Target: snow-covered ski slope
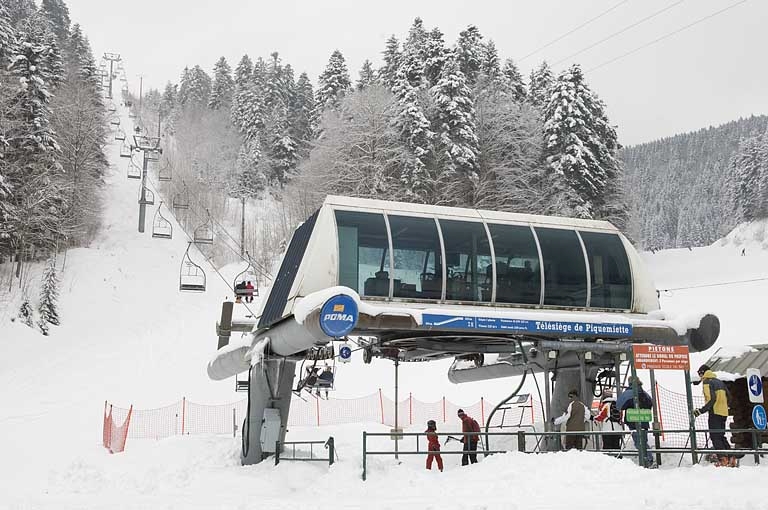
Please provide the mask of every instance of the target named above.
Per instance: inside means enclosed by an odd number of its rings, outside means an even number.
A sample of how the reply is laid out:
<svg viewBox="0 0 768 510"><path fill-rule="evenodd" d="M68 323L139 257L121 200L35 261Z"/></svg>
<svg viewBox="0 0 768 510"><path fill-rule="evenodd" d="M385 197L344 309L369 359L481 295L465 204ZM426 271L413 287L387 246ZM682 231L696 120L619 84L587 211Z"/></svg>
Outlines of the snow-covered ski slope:
<svg viewBox="0 0 768 510"><path fill-rule="evenodd" d="M284 463L242 467L239 463L239 438L206 436L175 437L158 441L129 439L125 454L110 455L100 446L103 400L144 410L173 402L183 396L200 403L221 403L236 400L231 380L215 383L206 377L205 366L215 347L214 324L228 289L206 263L209 289L204 295L178 293L178 268L187 241L175 222L173 241L150 238L153 207L148 208L146 234L136 232L138 181L126 179L127 159L119 158L119 141L108 147L112 166L106 180L103 231L92 247L70 251L62 281L60 305L63 323L46 338L23 325L2 321L0 332L0 508L92 509L141 508L305 508L425 508L574 509L600 507L742 510L768 507L758 492L766 471L748 466L735 470L700 467L676 469L678 457L659 471L641 471L628 460L619 461L594 454L575 452L533 456L510 454L491 457L470 468L460 468L457 456L445 456L446 472L425 472L422 457L407 457L399 466L386 457L369 458L369 480L361 482L361 430L384 431L382 425L368 424L291 429L288 440L336 438L339 460L335 466ZM737 229L723 245L644 254L660 289L767 277L768 251L762 248L761 224ZM762 299L768 292L768 280L749 283L672 291L663 296L663 305L672 311L705 310L719 314L724 328L717 346L764 342ZM446 380L447 361L401 367L401 396L410 392L421 401L434 401L444 396L457 403L471 403L483 396L492 400L505 396L518 381L505 380L454 386ZM392 396L393 370L389 361L363 365L357 356L350 365L337 368L337 397L366 395L381 387ZM680 388L682 376L672 373L661 379L668 386ZM438 428L452 432L460 426L457 420ZM124 129L132 128L125 111L121 110ZM237 268L227 267L224 275L230 280ZM373 444L389 449L389 439ZM694 356L694 364L704 360L707 354Z"/></svg>

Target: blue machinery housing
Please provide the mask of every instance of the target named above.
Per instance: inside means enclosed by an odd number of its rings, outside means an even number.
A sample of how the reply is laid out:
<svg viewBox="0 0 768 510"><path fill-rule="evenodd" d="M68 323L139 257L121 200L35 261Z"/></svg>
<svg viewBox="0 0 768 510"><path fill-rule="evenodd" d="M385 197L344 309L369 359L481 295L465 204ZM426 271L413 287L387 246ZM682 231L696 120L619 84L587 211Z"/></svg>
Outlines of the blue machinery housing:
<svg viewBox="0 0 768 510"><path fill-rule="evenodd" d="M225 303L218 329L220 349L207 367L211 379L223 379L248 370L251 375L249 403L258 407L251 418L261 423L264 407L282 408L282 427L287 419L295 363L311 356L314 350L346 335L364 336L366 362L375 356L411 361L456 357L448 379L458 382L519 375L527 370L576 369L584 376L602 366L613 366L615 354L634 341L673 345L687 344L693 352L708 349L720 334L718 318L703 313L693 322L670 321L660 309L656 291L636 250L622 234L608 222L328 196L321 208L295 231L269 293L256 318L232 318L232 303ZM227 346L232 331L250 333L248 345ZM265 381L255 381L251 367L255 351L267 369L259 372ZM257 462L267 449L252 457L252 444L244 451L243 462ZM561 352L554 362L537 347ZM589 351L597 354L588 357L566 354ZM499 355L492 362L484 363L484 355Z"/></svg>

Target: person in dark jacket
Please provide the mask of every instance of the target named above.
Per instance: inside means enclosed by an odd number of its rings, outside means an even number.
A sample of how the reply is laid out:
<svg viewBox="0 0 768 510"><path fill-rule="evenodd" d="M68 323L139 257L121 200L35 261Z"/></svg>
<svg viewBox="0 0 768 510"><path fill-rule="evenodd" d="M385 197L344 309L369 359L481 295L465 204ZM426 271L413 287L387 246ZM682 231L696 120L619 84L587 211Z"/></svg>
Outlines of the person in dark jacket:
<svg viewBox="0 0 768 510"><path fill-rule="evenodd" d="M476 454L479 437L480 427L476 420L467 415L462 409L459 409L457 413L462 422L462 430L463 434L461 441L464 445L463 449L464 453L462 456L462 466L477 463L477 454ZM466 434L469 432L475 432L479 434Z"/></svg>
<svg viewBox="0 0 768 510"><path fill-rule="evenodd" d="M729 411L726 386L706 364L698 368L698 374L701 379L703 392L705 400L705 405L698 409L694 409L693 414L694 418L708 412L708 428L712 431L709 433L714 450L731 450L730 445L726 439L724 432ZM737 457L717 453L718 465L735 467L738 463Z"/></svg>
<svg viewBox="0 0 768 510"><path fill-rule="evenodd" d="M428 441L428 452L440 452L440 445L437 433L436 432L436 422L433 420L428 420L427 425L427 430L425 431ZM438 469L442 472L443 470L443 461L441 455L438 453L428 453L426 461L426 469L431 470L433 461L436 460Z"/></svg>
<svg viewBox="0 0 768 510"><path fill-rule="evenodd" d="M617 400L617 405L623 413L624 421L631 432L632 439L635 446L639 451L640 439L640 434L646 435L649 428L648 422L641 422L639 423L626 421L626 410L635 407L632 385L633 381L636 382L638 389L639 408L644 409L653 409L653 401L651 397L642 387L642 380L637 378L630 381L630 387L623 391ZM646 447L646 466L655 467L652 452L651 454ZM650 444L646 440L646 445Z"/></svg>
<svg viewBox="0 0 768 510"><path fill-rule="evenodd" d="M579 398L577 390L573 389L568 394L570 402L564 414L554 420L554 425L559 426L565 423L566 427L566 432L582 432L586 430L586 424L590 419L591 414L589 410ZM567 451L574 448L581 450L585 447L584 436L580 435L567 435L565 438L565 447Z"/></svg>

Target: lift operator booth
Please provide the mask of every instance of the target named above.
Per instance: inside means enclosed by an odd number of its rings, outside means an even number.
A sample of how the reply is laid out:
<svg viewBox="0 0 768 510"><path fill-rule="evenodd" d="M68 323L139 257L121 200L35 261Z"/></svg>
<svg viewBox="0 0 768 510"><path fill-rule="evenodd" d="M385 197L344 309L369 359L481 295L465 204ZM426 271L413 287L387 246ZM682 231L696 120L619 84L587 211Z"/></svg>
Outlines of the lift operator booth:
<svg viewBox="0 0 768 510"><path fill-rule="evenodd" d="M246 317L240 306L225 301L218 327L218 350L208 365L208 374L215 381L248 372L248 410L243 429L242 462L248 464L260 462L284 439L297 363L316 356L317 350L356 335L364 345L364 362L380 356L403 362L456 358L447 378L455 383L541 372L557 374L546 411L551 417L567 405L567 392L574 388L592 389L598 372L616 364L617 352L625 351L631 342L688 346L692 352L707 350L718 338L718 318L705 313L685 321L672 319L660 309L656 291L639 256L627 239L609 222L328 196L320 209L295 230L269 292L255 317ZM229 345L231 332L246 332L245 342Z"/></svg>

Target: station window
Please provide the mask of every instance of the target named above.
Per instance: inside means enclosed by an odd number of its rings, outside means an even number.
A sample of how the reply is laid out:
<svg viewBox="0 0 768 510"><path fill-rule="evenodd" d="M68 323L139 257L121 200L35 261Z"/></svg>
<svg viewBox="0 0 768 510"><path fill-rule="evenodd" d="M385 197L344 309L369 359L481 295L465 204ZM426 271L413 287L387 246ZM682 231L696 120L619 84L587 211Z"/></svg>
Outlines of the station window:
<svg viewBox="0 0 768 510"><path fill-rule="evenodd" d="M490 246L483 223L448 220L439 220L444 242L447 273L446 290L446 300L491 302L492 279L491 268L492 261Z"/></svg>
<svg viewBox="0 0 768 510"><path fill-rule="evenodd" d="M576 232L572 230L543 228L534 228L540 243L544 264L545 288L544 305L586 307L587 283L586 269L583 251Z"/></svg>
<svg viewBox="0 0 768 510"><path fill-rule="evenodd" d="M496 302L503 303L536 304L540 302L541 285L540 266L538 252L532 230L527 226L488 224L493 242L496 261L497 282L496 287ZM492 269L489 264L485 269L487 278L492 279Z"/></svg>
<svg viewBox="0 0 768 510"><path fill-rule="evenodd" d="M394 262L394 297L426 299L440 300L442 292L442 266L441 247L435 220L431 218L410 217L390 215L389 220L392 235Z"/></svg>
<svg viewBox="0 0 768 510"><path fill-rule="evenodd" d="M579 232L585 245L590 266L591 288L591 295L590 306L604 308L630 309L632 294L630 265L623 244L619 236L615 234L588 232Z"/></svg>
<svg viewBox="0 0 768 510"><path fill-rule="evenodd" d="M339 285L348 287L356 291L362 296L380 296L387 297L389 293L389 266L388 239L385 221L382 214L342 211L335 211L338 234L339 258Z"/></svg>

